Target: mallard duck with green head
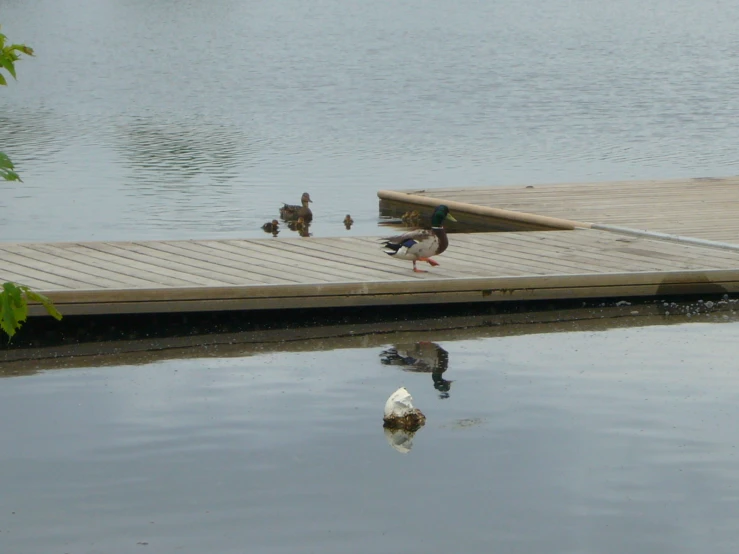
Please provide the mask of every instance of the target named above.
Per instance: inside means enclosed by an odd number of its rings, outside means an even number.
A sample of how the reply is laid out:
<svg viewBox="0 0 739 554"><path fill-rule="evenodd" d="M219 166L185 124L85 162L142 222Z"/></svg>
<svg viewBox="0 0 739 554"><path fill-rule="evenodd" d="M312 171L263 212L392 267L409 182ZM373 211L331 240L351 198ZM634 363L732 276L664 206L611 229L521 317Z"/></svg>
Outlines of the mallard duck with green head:
<svg viewBox="0 0 739 554"><path fill-rule="evenodd" d="M447 249L449 242L443 223L447 219L451 221L457 221L449 212L449 207L440 204L434 211L431 218L431 228L414 230L397 236L382 239L385 253L391 256L413 261L413 272L427 272L416 267L417 261L423 261L435 266L440 265L430 257L442 253Z"/></svg>

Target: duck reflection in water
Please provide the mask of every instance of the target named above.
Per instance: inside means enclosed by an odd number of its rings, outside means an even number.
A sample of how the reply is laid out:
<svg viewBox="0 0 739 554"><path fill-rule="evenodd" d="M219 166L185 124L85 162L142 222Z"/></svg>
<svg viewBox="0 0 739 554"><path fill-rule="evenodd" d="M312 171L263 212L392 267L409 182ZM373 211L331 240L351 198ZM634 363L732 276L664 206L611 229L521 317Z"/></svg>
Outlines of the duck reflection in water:
<svg viewBox="0 0 739 554"><path fill-rule="evenodd" d="M311 236L310 229L310 222L306 221L303 217L299 217L296 221L288 221L287 225L290 230L295 231L302 237L307 237Z"/></svg>
<svg viewBox="0 0 739 554"><path fill-rule="evenodd" d="M431 373L434 388L438 391L441 399L449 398L452 381L444 379L443 374L448 370L449 356L448 352L436 343L427 341L422 341L412 344L399 344L380 353L382 365L398 366L405 371L424 373Z"/></svg>

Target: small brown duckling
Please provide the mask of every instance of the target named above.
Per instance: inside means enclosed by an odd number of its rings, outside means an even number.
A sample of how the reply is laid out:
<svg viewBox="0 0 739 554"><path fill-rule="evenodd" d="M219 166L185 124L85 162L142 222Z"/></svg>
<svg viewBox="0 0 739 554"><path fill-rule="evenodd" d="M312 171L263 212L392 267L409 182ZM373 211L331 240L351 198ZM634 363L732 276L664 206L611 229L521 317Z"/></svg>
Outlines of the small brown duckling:
<svg viewBox="0 0 739 554"><path fill-rule="evenodd" d="M407 226L412 227L416 227L420 225L421 221L421 217L420 212L415 210L409 211L404 213L401 217L401 221Z"/></svg>
<svg viewBox="0 0 739 554"><path fill-rule="evenodd" d="M288 225L291 230L296 231L302 237L307 237L311 236L310 229L310 222L305 221L303 217L299 217L296 221L288 222Z"/></svg>
<svg viewBox="0 0 739 554"><path fill-rule="evenodd" d="M287 224L290 229L291 230L295 231L299 231L305 228L306 227L306 223L303 217L298 217L297 220L292 221L288 221Z"/></svg>
<svg viewBox="0 0 739 554"><path fill-rule="evenodd" d="M271 233L275 233L279 231L279 223L277 220L273 220L270 222L268 222L263 225L262 228L265 232Z"/></svg>
<svg viewBox="0 0 739 554"><path fill-rule="evenodd" d="M351 225L352 226L354 222L350 215L351 214L347 214L343 221L344 224L347 230L351 229Z"/></svg>

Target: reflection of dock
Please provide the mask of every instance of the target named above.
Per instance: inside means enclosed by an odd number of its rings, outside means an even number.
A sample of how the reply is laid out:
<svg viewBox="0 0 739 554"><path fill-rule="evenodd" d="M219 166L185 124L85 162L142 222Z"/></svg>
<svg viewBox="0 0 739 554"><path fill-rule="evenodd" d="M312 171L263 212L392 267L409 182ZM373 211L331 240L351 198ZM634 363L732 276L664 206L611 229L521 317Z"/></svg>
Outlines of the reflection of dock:
<svg viewBox="0 0 739 554"><path fill-rule="evenodd" d="M40 345L0 350L0 377L32 373L45 369L58 369L70 367L70 356L75 367L122 365L136 365L174 359L242 357L259 354L283 352L309 352L364 348L387 349L389 338L400 343L473 340L550 333L595 332L636 327L679 325L697 321L704 323L739 322L736 299L712 304L697 302L646 303L610 302L598 307L565 307L550 311L518 309L480 315L458 315L410 320L406 319L347 323L316 323L300 327L239 330L219 329L215 333L210 327L194 335L192 324L183 330L181 325L167 325L164 332L153 334L146 324L135 322L138 338L127 338L129 328L119 320L117 328L108 337L98 338L93 342ZM58 322L50 322L50 328L64 327L69 318ZM158 326L157 317L146 318L148 325ZM73 329L65 328L70 335L77 336Z"/></svg>
<svg viewBox="0 0 739 554"><path fill-rule="evenodd" d="M508 228L545 228L574 229L557 231L452 234L450 249L438 258L441 265L424 274L412 274L410 263L394 260L382 253L376 238L295 238L283 239L58 243L0 243L0 279L21 282L51 297L64 314L139 313L332 307L614 297L733 292L739 290L739 225L733 217L739 204L739 179L726 179L591 185L569 185L476 189L447 189L413 194L380 192L385 209L400 210L436 203L435 197L449 204L462 225ZM632 232L621 227L641 229Z"/></svg>

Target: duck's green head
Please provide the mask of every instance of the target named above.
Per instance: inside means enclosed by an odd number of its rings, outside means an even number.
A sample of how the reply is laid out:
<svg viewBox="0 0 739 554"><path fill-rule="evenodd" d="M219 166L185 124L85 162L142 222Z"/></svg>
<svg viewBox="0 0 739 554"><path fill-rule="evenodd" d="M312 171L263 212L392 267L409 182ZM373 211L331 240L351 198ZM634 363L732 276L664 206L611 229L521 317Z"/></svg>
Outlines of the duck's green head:
<svg viewBox="0 0 739 554"><path fill-rule="evenodd" d="M439 205L435 210L432 215L431 222L433 227L442 227L445 219L455 222L458 221L450 214L449 209L446 205Z"/></svg>

